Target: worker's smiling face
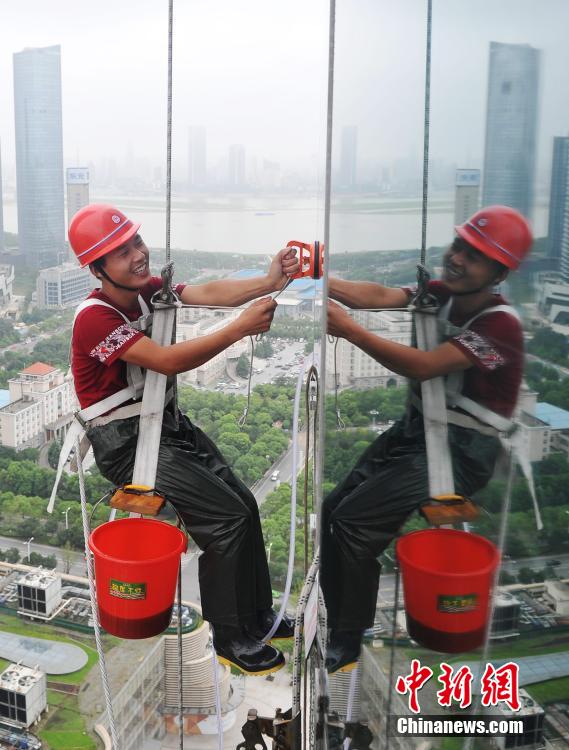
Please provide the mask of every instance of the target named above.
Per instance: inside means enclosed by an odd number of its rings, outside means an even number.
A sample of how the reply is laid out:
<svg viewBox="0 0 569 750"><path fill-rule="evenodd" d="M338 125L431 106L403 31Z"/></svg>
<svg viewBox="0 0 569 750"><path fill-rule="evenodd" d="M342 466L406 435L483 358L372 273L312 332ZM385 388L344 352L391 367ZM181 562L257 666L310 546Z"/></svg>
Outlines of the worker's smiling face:
<svg viewBox="0 0 569 750"><path fill-rule="evenodd" d="M115 283L134 288L140 288L146 284L150 277L149 260L149 251L140 235L136 233L134 237L105 256L105 270Z"/></svg>
<svg viewBox="0 0 569 750"><path fill-rule="evenodd" d="M443 258L443 265L442 280L451 292L460 294L477 291L492 287L503 280L507 274L507 269L483 254L458 236L448 249Z"/></svg>

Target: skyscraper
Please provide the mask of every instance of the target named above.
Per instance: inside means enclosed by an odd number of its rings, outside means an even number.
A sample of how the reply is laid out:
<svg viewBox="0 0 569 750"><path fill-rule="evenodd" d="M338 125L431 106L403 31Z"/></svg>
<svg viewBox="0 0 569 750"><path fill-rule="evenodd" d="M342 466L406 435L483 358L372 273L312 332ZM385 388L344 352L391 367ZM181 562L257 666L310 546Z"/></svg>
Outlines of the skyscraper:
<svg viewBox="0 0 569 750"><path fill-rule="evenodd" d="M188 153L188 184L190 189L201 188L205 187L207 182L207 142L206 129L202 127L193 126L189 128Z"/></svg>
<svg viewBox="0 0 569 750"><path fill-rule="evenodd" d="M89 204L89 169L85 167L72 167L66 169L67 201L67 220L69 225L74 215L82 208Z"/></svg>
<svg viewBox="0 0 569 750"><path fill-rule="evenodd" d="M463 224L479 207L480 170L476 169L457 169L455 177L455 202L454 225Z"/></svg>
<svg viewBox="0 0 569 750"><path fill-rule="evenodd" d="M341 188L352 188L356 187L357 175L357 127L353 126L346 126L342 128L341 138L340 165L339 183Z"/></svg>
<svg viewBox="0 0 569 750"><path fill-rule="evenodd" d="M548 253L551 258L561 259L561 252L565 214L569 212L569 137L555 137L554 142L551 179L549 210L548 239Z"/></svg>
<svg viewBox="0 0 569 750"><path fill-rule="evenodd" d="M515 208L527 217L531 216L533 206L539 69L539 50L528 45L506 44L491 42L490 47L482 201L482 205L503 204Z"/></svg>
<svg viewBox="0 0 569 750"><path fill-rule="evenodd" d="M244 187L246 182L246 171L245 166L246 162L245 151L245 147L240 144L234 144L229 147L228 170L228 184L233 187Z"/></svg>
<svg viewBox="0 0 569 750"><path fill-rule="evenodd" d="M30 48L14 54L14 85L18 221L19 248L29 264L44 267L52 265L58 261L58 255L64 250L65 236L61 88L60 46L52 46L44 48Z"/></svg>

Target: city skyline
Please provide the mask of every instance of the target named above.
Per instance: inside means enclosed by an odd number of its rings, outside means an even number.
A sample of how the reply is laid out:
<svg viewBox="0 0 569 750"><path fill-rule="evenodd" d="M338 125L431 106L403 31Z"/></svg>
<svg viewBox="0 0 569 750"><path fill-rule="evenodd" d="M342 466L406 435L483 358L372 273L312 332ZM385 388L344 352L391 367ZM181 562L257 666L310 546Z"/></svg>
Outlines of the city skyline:
<svg viewBox="0 0 569 750"><path fill-rule="evenodd" d="M181 6L176 9L174 48L174 134L173 151L175 179L187 179L187 128L196 122L208 130L208 160L214 165L233 143L242 143L250 155L276 162L288 169L310 162L315 172L324 157L328 7L322 0L307 6L295 1L287 9L250 0L245 15L228 3L214 8ZM136 159L150 161L150 174L163 163L165 135L166 13L148 0L142 2L134 19L129 8L102 0L100 10L89 18L77 16L75 4L62 0L57 20L42 3L26 0L0 24L1 48L6 51L0 58L0 137L4 143L5 177L12 181L14 155L10 76L5 59L20 49L61 44L64 88L65 165L97 163L104 159L120 164L131 149ZM539 11L543 23L535 24L535 5L527 0L516 3L506 0L497 8L482 0L474 14L465 3L434 7L433 27L432 126L431 155L460 165L481 166L488 42L525 43L544 50L544 86L538 149L538 169L548 183L552 136L568 132L569 105L556 95L566 84L568 55L561 30L569 24L569 8L555 0ZM336 148L342 125L358 126L358 153L366 165L406 157L420 162L424 69L424 3L413 0L397 9L363 0L350 7L339 6L337 18L335 129ZM208 29L217 33L214 53ZM32 13L36 21L32 30L27 20ZM463 28L468 27L468 44L463 39ZM300 12L304 24L294 23ZM144 46L144 55L138 53L137 44ZM104 51L98 39L105 37ZM357 40L358 56L352 53Z"/></svg>

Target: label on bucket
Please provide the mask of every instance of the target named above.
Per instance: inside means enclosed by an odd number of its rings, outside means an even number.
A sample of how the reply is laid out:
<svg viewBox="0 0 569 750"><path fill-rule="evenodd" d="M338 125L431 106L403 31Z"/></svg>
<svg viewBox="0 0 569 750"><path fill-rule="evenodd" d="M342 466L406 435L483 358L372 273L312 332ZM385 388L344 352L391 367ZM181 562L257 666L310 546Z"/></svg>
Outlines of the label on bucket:
<svg viewBox="0 0 569 750"><path fill-rule="evenodd" d="M146 599L146 583L132 583L119 581L114 579L110 579L109 592L110 595L118 598L133 600L142 600Z"/></svg>
<svg viewBox="0 0 569 750"><path fill-rule="evenodd" d="M467 594L465 595L439 595L438 598L437 609L442 612L449 613L471 612L478 608L478 594Z"/></svg>

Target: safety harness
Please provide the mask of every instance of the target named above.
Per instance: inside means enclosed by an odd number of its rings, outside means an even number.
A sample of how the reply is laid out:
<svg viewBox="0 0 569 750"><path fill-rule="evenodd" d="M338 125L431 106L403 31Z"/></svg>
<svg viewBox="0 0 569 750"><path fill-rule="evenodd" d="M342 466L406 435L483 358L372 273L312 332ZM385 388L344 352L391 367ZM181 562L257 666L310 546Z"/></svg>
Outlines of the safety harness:
<svg viewBox="0 0 569 750"><path fill-rule="evenodd" d="M423 513L431 523L443 524L460 520L472 520L478 514L471 501L456 494L450 452L448 448L448 424L473 429L482 434L497 437L522 470L531 495L538 529L543 527L536 495L531 464L526 454L522 449L520 432L515 421L497 413L463 394L463 371L421 382L420 398L416 391L412 393L411 403L423 415L429 478L429 490L431 501L423 506ZM521 320L513 306L505 304L494 305L479 312L460 327L450 324L449 318L452 302L452 297L441 309L425 308L417 310L416 322L417 340L420 350L432 350L442 342L467 330L478 318L493 313L502 312ZM450 509L458 506L456 517L440 511L445 505Z"/></svg>
<svg viewBox="0 0 569 750"><path fill-rule="evenodd" d="M68 431L60 453L55 481L52 489L47 511L53 512L56 495L64 467L76 445L78 438L81 445L81 460L85 457L90 447L86 433L88 426L99 426L117 420L121 420L140 415L142 404L141 399L145 385L146 371L134 364L126 363L127 386L119 391L75 413L73 421ZM121 311L105 301L95 298L86 299L77 307L73 322L74 326L79 314L90 307L99 306L107 307L121 316L130 327L149 335L152 329L153 315L143 297L139 294L138 299L142 314L136 321L132 321Z"/></svg>

